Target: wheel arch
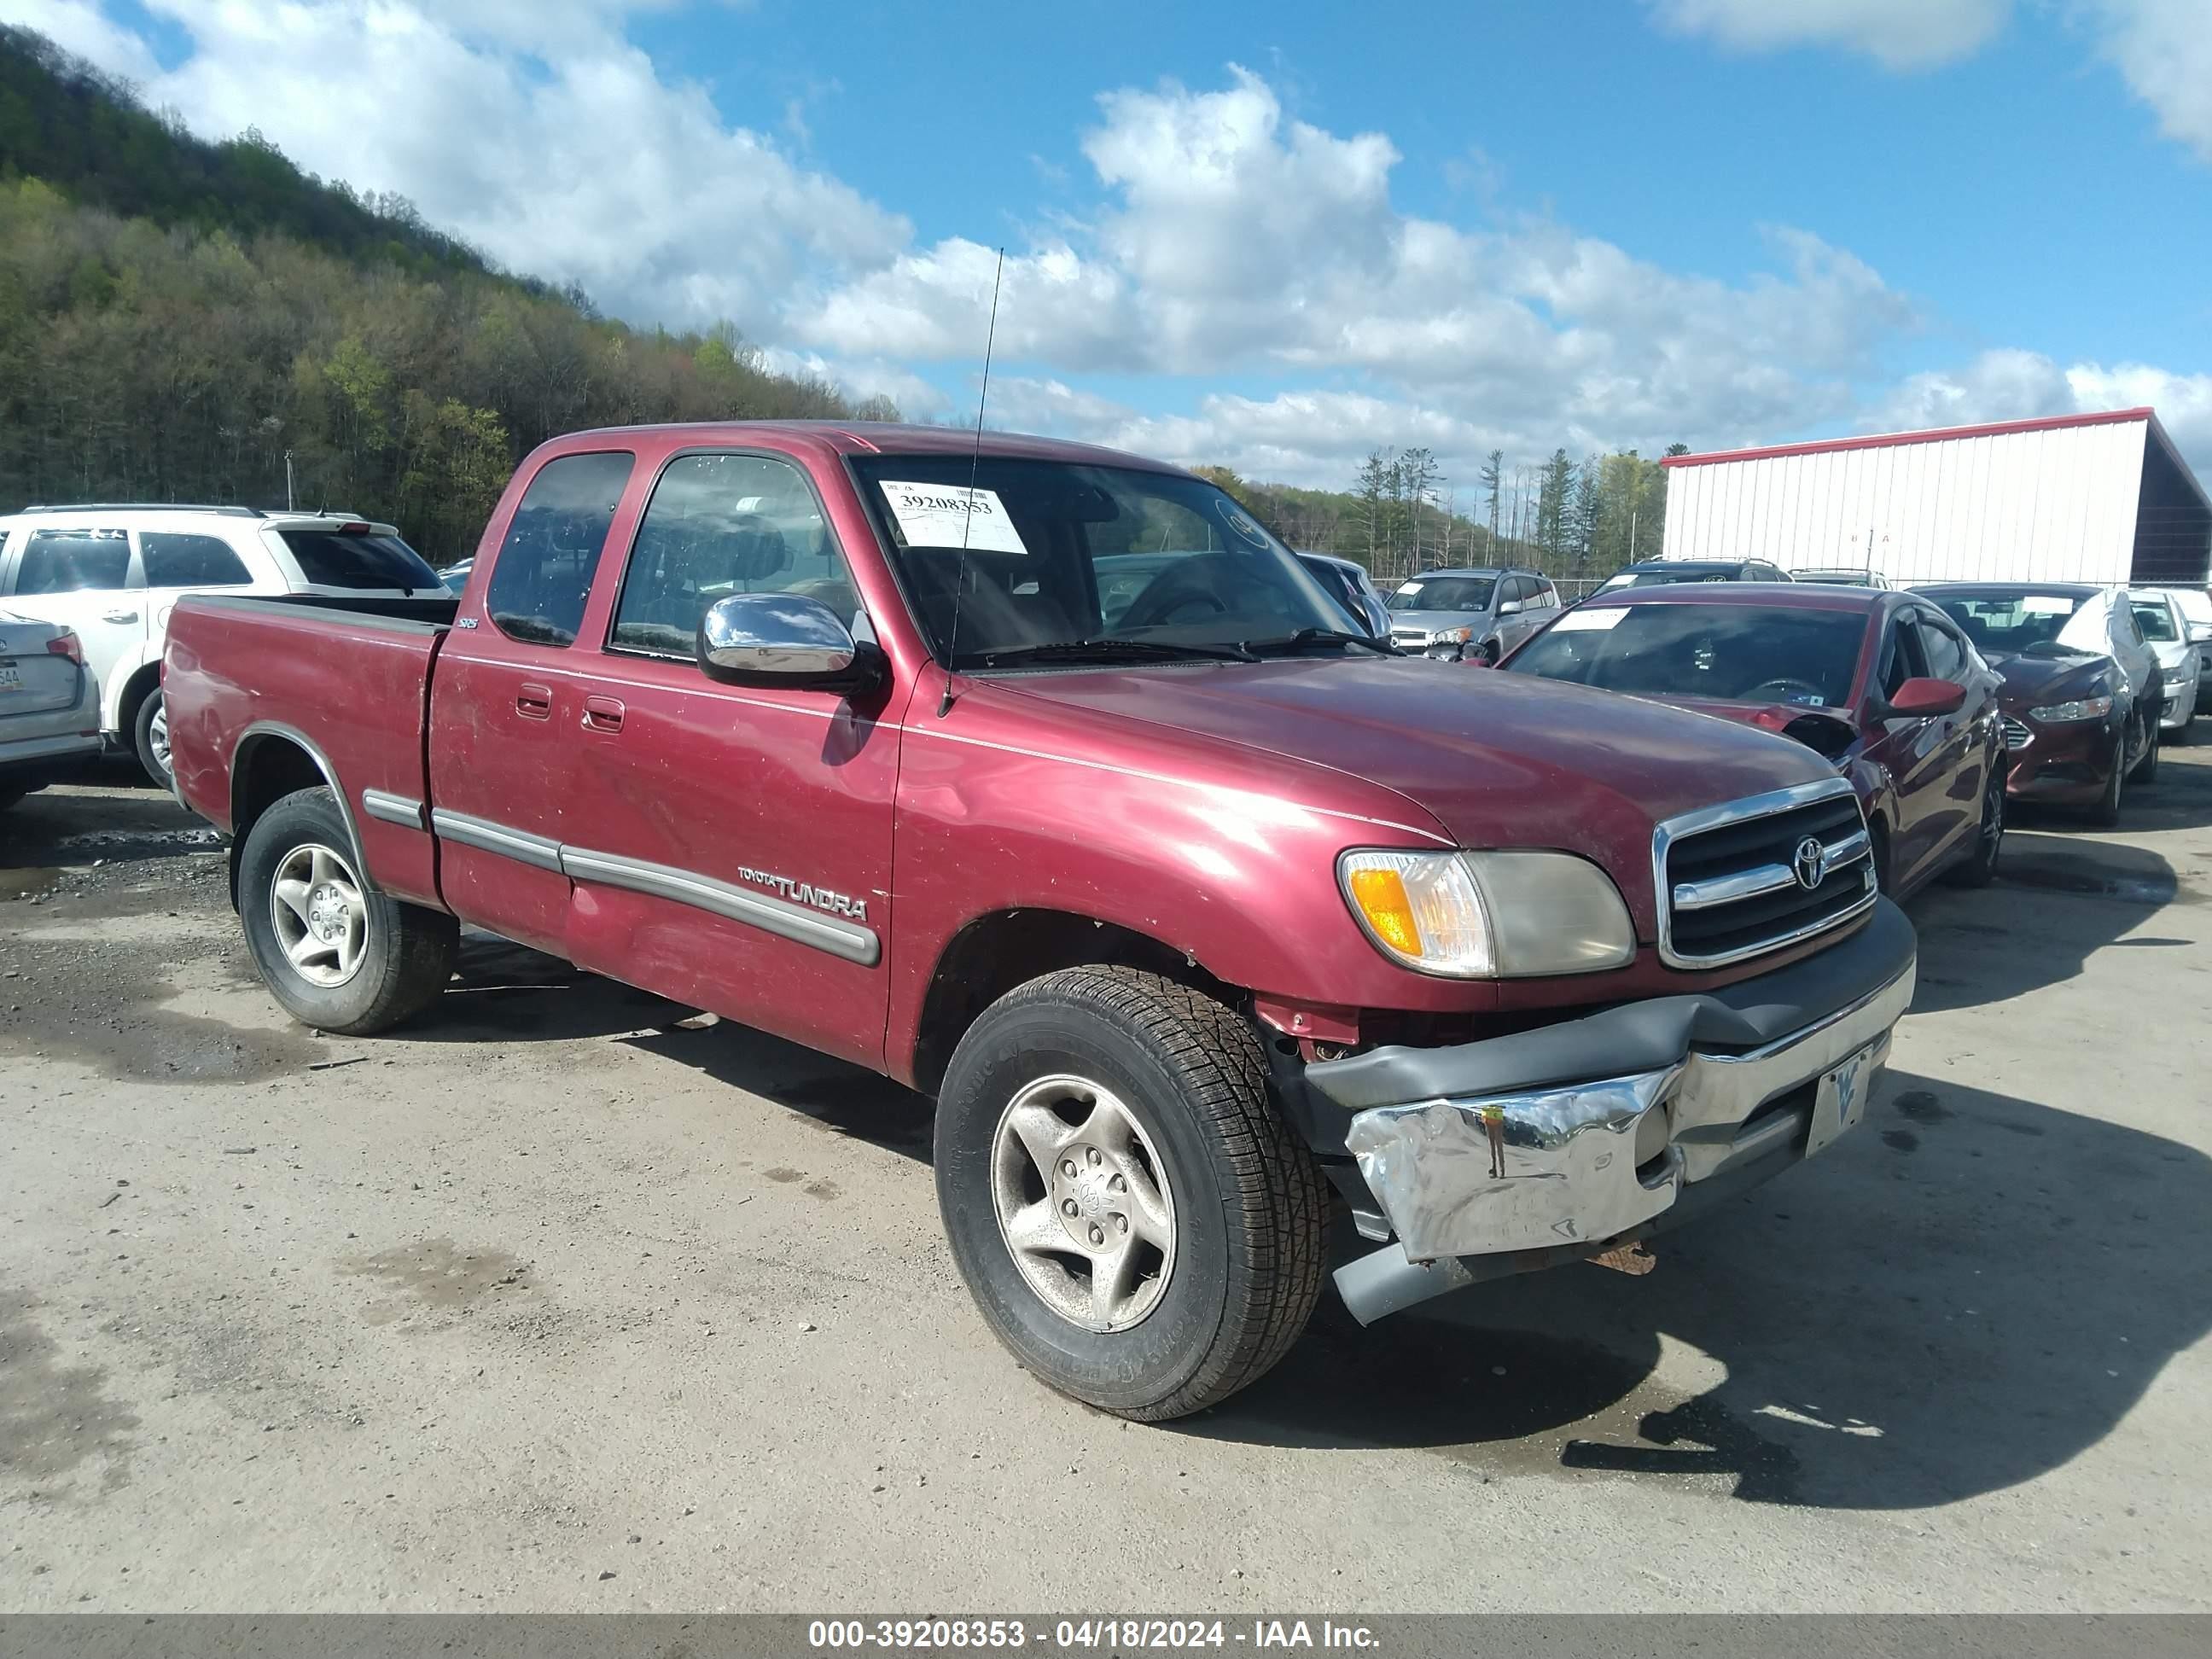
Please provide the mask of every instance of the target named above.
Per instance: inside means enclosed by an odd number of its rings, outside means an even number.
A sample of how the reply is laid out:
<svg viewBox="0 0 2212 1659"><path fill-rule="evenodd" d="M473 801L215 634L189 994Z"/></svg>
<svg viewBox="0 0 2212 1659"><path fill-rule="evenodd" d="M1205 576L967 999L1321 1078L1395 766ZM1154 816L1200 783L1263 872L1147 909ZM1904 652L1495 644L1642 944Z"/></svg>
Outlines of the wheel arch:
<svg viewBox="0 0 2212 1659"><path fill-rule="evenodd" d="M334 765L319 746L299 729L280 722L258 720L245 729L234 750L230 772L230 874L233 902L235 906L240 854L255 821L278 800L301 789L329 787L345 828L355 868L363 885L374 891L375 883L368 870L353 808Z"/></svg>
<svg viewBox="0 0 2212 1659"><path fill-rule="evenodd" d="M969 921L944 945L933 968L907 1067L915 1088L934 1094L960 1038L984 1010L1018 986L1060 969L1096 964L1141 968L1207 992L1235 1006L1242 994L1209 974L1182 951L1152 936L1120 924L1071 911L1017 907L985 913Z"/></svg>
<svg viewBox="0 0 2212 1659"><path fill-rule="evenodd" d="M161 686L161 659L158 653L142 656L125 673L118 665L113 675L113 688L109 694L109 706L103 710L103 729L118 734L126 744L133 738L137 714L145 699Z"/></svg>

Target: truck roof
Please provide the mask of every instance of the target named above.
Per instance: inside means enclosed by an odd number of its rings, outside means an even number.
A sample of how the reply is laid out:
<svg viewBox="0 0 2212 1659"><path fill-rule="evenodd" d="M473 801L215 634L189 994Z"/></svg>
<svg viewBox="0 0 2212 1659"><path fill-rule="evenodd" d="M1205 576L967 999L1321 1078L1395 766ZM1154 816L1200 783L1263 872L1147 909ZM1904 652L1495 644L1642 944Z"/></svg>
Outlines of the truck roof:
<svg viewBox="0 0 2212 1659"><path fill-rule="evenodd" d="M600 447L615 436L672 438L680 445L763 444L780 448L811 449L841 455L895 454L936 455L981 453L995 458L1049 460L1179 474L1185 470L1152 459L1102 447L1041 436L984 430L979 437L974 428L901 423L811 420L768 420L653 424L596 428L563 434L548 441L547 450L562 452Z"/></svg>

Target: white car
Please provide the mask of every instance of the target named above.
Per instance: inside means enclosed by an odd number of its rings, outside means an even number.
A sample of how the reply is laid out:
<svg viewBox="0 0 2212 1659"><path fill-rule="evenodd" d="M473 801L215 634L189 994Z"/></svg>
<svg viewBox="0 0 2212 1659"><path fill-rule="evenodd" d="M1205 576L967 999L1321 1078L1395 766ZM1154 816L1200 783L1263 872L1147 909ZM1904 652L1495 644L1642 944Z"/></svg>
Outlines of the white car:
<svg viewBox="0 0 2212 1659"><path fill-rule="evenodd" d="M446 592L438 576L392 526L339 514L264 513L251 507L93 505L33 507L0 519L0 608L75 631L97 699L99 732L109 744L133 749L150 777L169 783L167 725L160 689L160 668L170 611L179 596L201 590L279 596L289 593L397 597Z"/></svg>
<svg viewBox="0 0 2212 1659"><path fill-rule="evenodd" d="M76 635L53 623L0 610L0 809L4 809L100 750L96 705Z"/></svg>
<svg viewBox="0 0 2212 1659"><path fill-rule="evenodd" d="M2212 629L2192 622L2175 591L2163 589L2136 589L2130 592L2130 604L2138 625L2160 665L2163 700L2159 729L2185 744L2191 741L2191 723L2197 710L2204 644L2212 639Z"/></svg>

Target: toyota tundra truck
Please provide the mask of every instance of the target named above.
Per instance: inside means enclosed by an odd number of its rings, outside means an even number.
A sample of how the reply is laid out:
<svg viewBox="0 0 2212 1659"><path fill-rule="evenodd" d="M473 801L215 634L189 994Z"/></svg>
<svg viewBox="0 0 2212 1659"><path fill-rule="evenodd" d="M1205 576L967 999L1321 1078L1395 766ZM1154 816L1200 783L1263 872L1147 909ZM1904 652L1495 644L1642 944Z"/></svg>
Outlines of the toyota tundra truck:
<svg viewBox="0 0 2212 1659"><path fill-rule="evenodd" d="M933 1177L951 1252L990 1329L1040 1378L1111 1413L1155 1420L1200 1410L1261 1377L1300 1336L1328 1277L1362 1323L1477 1280L1594 1258L1639 1266L1638 1242L1822 1149L1859 1121L1915 980L1913 932L1877 887L1850 786L1789 739L1640 700L1400 655L1357 620L1237 501L1187 471L1109 451L1038 439L891 426L742 423L599 430L557 438L528 457L499 501L458 599L189 597L176 608L164 665L176 791L231 838L234 901L258 969L293 1018L330 1032L380 1032L437 1002L465 923L890 1076L935 1098Z"/></svg>

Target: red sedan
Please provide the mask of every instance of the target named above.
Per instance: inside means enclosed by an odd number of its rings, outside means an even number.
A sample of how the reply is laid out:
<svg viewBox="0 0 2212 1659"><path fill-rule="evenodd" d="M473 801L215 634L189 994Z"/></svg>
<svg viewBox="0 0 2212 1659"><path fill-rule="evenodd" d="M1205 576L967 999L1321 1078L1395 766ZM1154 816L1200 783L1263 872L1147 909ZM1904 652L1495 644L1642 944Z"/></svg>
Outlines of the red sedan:
<svg viewBox="0 0 2212 1659"><path fill-rule="evenodd" d="M1507 656L1499 667L1662 702L1790 736L1830 759L1854 785L1867 818L1882 890L1900 897L1947 869L1966 884L1984 884L1995 874L2004 830L2006 756L1997 696L2002 682L1940 608L1909 592L1801 584L1705 584L1624 590L1588 599Z"/></svg>

